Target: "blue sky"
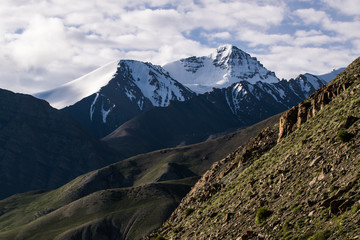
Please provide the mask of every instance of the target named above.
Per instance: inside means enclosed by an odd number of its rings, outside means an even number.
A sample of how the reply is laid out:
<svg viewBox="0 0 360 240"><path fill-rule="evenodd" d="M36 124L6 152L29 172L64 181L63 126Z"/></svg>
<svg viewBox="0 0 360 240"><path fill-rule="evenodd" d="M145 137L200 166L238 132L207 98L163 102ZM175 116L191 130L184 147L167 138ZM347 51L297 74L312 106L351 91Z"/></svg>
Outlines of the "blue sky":
<svg viewBox="0 0 360 240"><path fill-rule="evenodd" d="M304 72L319 74L328 72L335 68L344 67L360 55L360 5L358 0L321 0L317 1L301 0L243 0L239 1L223 0L142 0L135 1L127 0L118 1L110 0L31 0L3 0L0 4L0 87L19 92L32 93L56 87L83 75L98 67L116 59L133 59L152 62L161 65L184 57L209 55L217 46L229 43L234 45L254 56L270 70L274 71L278 77L288 79Z"/></svg>

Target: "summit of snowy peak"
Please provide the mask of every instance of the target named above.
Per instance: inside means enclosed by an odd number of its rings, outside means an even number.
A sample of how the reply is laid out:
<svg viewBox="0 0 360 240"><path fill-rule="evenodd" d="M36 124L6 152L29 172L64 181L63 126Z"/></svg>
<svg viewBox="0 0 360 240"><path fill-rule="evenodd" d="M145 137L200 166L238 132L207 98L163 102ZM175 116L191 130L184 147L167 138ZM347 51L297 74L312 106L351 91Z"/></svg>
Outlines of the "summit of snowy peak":
<svg viewBox="0 0 360 240"><path fill-rule="evenodd" d="M233 45L229 44L225 44L218 47L208 56L213 59L213 60L227 58L231 58L236 56L240 54L247 57L251 57L250 55Z"/></svg>
<svg viewBox="0 0 360 240"><path fill-rule="evenodd" d="M245 80L251 83L255 83L258 81L269 82L267 83L278 82L279 80L274 73L266 69L255 57L251 57L249 54L234 46L229 44L221 46L214 50L214 52L207 56L199 57L190 57L164 65L163 68L169 72L174 78L195 92L202 93L213 90L211 88L224 88L229 86L234 83Z"/></svg>
<svg viewBox="0 0 360 240"><path fill-rule="evenodd" d="M215 51L208 56L214 60L221 59L222 59L226 58L230 56L233 50L240 50L234 46L230 44L224 44L226 45L222 45L215 49Z"/></svg>

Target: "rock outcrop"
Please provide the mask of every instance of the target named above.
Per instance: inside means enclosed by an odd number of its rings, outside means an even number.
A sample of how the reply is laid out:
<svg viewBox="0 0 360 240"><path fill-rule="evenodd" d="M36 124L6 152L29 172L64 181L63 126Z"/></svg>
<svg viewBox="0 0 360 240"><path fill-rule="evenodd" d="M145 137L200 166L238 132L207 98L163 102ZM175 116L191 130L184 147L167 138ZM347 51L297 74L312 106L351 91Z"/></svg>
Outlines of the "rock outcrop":
<svg viewBox="0 0 360 240"><path fill-rule="evenodd" d="M280 142L282 139L290 134L304 123L309 119L313 117L330 102L336 97L352 85L354 81L360 77L359 74L348 69L349 71L344 72L338 75L337 79L322 87L303 102L298 105L293 107L284 113L284 114L280 119L280 125L278 142ZM352 67L355 67L357 60L352 65Z"/></svg>

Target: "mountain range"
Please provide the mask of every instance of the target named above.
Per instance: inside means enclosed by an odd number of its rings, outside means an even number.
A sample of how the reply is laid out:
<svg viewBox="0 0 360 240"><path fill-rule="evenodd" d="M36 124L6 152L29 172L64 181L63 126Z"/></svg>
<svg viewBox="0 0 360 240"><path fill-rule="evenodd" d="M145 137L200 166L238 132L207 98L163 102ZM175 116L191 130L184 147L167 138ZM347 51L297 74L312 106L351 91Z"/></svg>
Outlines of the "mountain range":
<svg viewBox="0 0 360 240"><path fill-rule="evenodd" d="M359 81L359 58L345 70L340 69L324 75L301 74L294 79L280 80L254 57L231 45L223 45L206 57L191 57L160 66L133 60L123 60L110 63L82 77L57 88L35 95L47 100L61 110L52 108L47 102L27 95L0 89L0 185L2 190L0 199L0 239L139 239L164 224L146 238L167 239L264 239L268 238L323 239L331 235L339 239L343 232L354 238L358 223L351 218L359 213L358 179Z"/></svg>
<svg viewBox="0 0 360 240"><path fill-rule="evenodd" d="M294 106L332 78L338 71L333 71L330 75L320 76L305 74L288 81L275 79L275 74L265 69L257 60L234 46L226 45L218 48L209 57L189 58L162 67L133 60L123 60L106 65L82 77L55 89L37 95L48 99L55 106L62 107L68 104L73 104L60 110L53 109L45 102L23 94L15 94L5 90L1 91L2 99L1 131L2 141L1 147L2 157L1 177L2 197L30 190L55 188L81 174L106 165L135 155L160 149L197 143L217 137L238 129L244 128ZM195 60L200 67L197 71L184 68L193 78L193 82L197 79L202 79L202 84L212 85L221 82L230 86L223 88L214 88L209 92L197 93L186 86L185 78L176 80L166 69L175 64L191 65ZM229 83L222 79L205 81L206 75L199 74L212 71L216 77L215 71L228 73L221 76L228 76ZM248 81L242 80L234 83L230 82L245 75L254 77ZM100 141L95 138L107 135ZM203 68L210 69L204 72ZM265 81L256 81L261 78Z"/></svg>
<svg viewBox="0 0 360 240"><path fill-rule="evenodd" d="M291 237L297 239L347 239L355 238L359 230L358 216L360 208L358 190L359 166L359 120L360 58L333 81L322 87L303 102L287 111L279 119L279 115L246 129L225 135L216 139L193 145L161 150L132 157L80 176L57 189L49 191L36 191L15 195L0 201L0 239L139 239L149 233L148 239L264 239L272 237L282 239ZM158 230L152 231L163 223L168 219Z"/></svg>
<svg viewBox="0 0 360 240"><path fill-rule="evenodd" d="M122 60L117 63L111 63L97 70L56 89L37 94L36 96L45 99L55 106L68 113L96 137L109 141L114 145L122 146L121 150L126 152L126 145L139 143L131 148L140 150L130 154L135 154L157 149L199 142L218 135L251 125L273 115L281 112L297 104L334 77L344 69L335 71L328 75L318 76L310 74L303 74L294 79L288 80L279 80L274 73L268 70L255 58L232 45L225 45L218 48L208 56L187 58L167 64L162 67L147 63L130 60Z"/></svg>

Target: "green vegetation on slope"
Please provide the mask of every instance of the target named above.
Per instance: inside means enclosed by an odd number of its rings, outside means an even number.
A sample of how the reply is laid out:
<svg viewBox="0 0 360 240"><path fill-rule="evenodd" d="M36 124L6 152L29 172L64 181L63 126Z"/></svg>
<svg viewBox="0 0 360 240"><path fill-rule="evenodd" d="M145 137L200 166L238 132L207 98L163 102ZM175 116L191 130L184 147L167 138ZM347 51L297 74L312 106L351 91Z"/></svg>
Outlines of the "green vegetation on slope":
<svg viewBox="0 0 360 240"><path fill-rule="evenodd" d="M157 226L157 223L165 220L168 211L174 208L183 195L189 190L190 186L182 184L164 184L158 183L135 188L110 189L99 191L65 205L42 216L39 213L31 214L32 209L27 204L41 204L42 197L49 196L45 194L38 198L37 194L27 196L14 196L11 200L17 202L16 209L23 212L19 214L11 212L17 217L6 214L0 217L3 229L0 234L0 239L56 239L65 239L76 234L85 228L84 223L92 223L92 227L102 229L109 225L112 225L108 230L124 234L118 236L118 240L125 238L130 239L137 238L147 233ZM92 234L93 239L99 237L98 232L94 231ZM130 232L126 230L130 226L135 229ZM151 218L144 218L144 216L151 216ZM21 215L25 217L25 219L21 219ZM13 228L13 225L21 227ZM11 225L7 220L11 220ZM7 227L3 228L7 223Z"/></svg>

